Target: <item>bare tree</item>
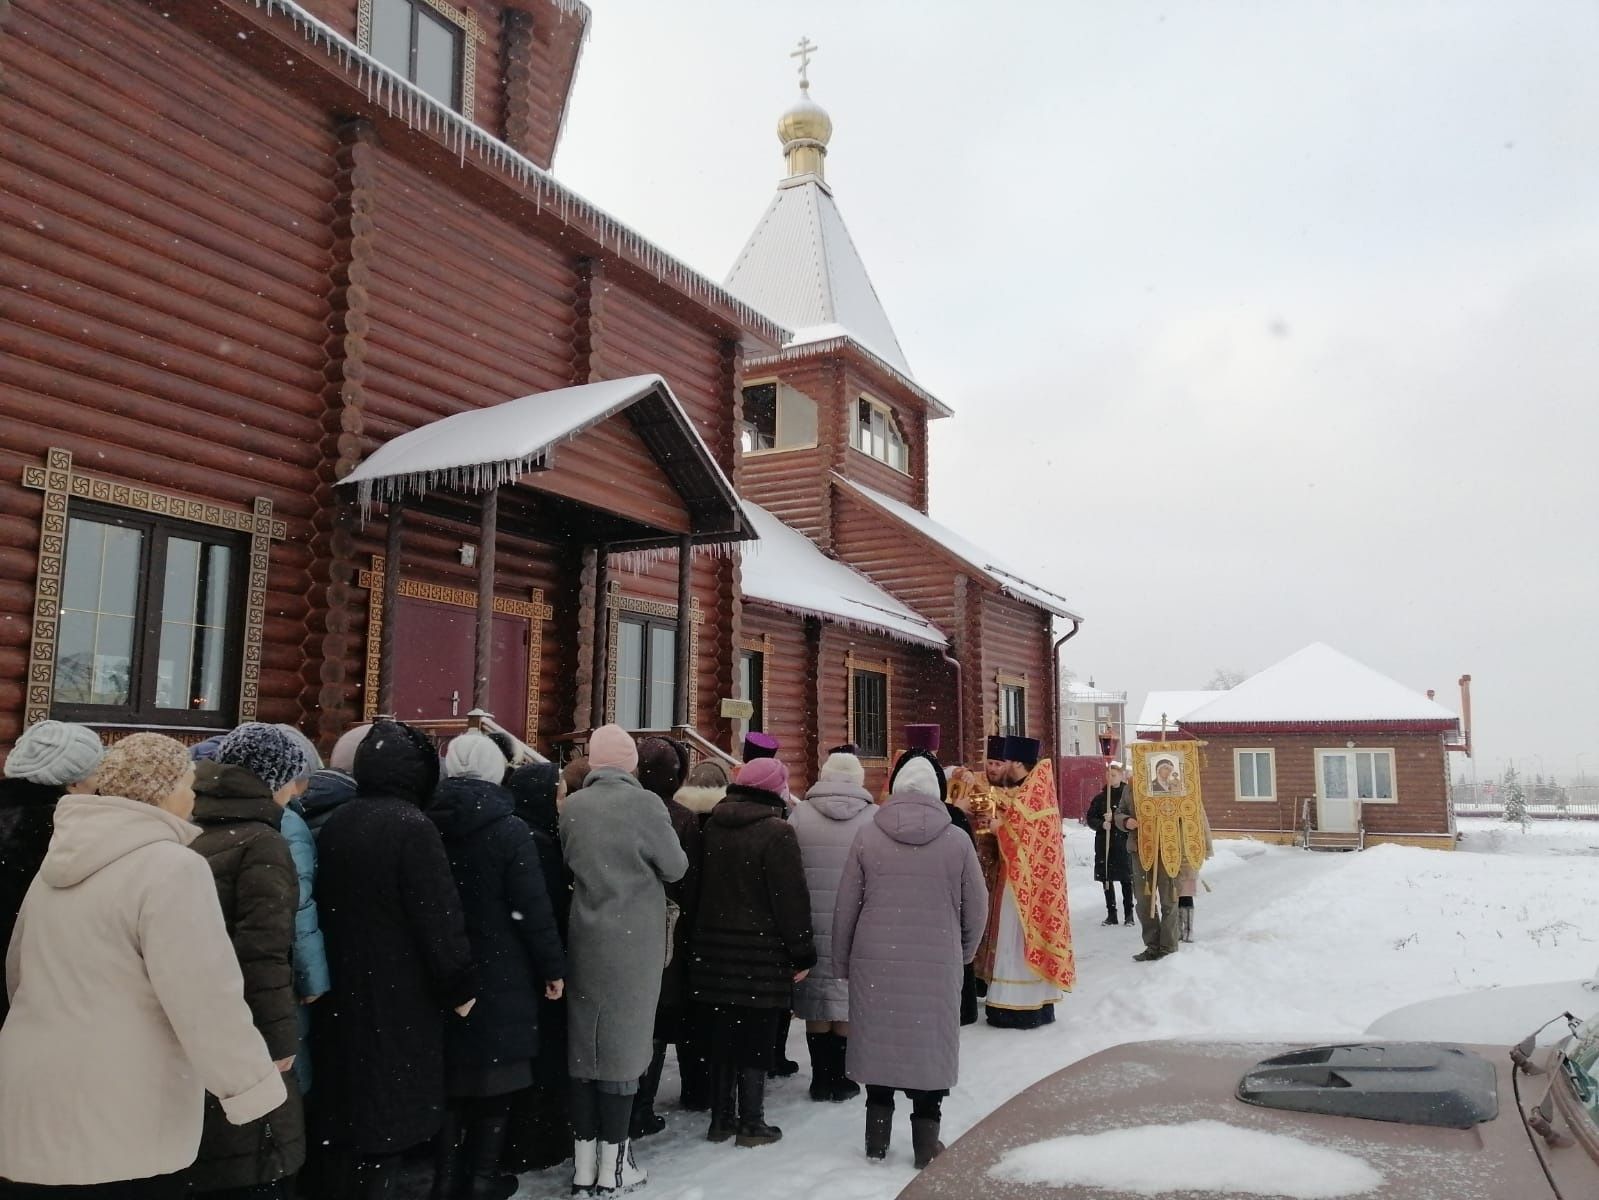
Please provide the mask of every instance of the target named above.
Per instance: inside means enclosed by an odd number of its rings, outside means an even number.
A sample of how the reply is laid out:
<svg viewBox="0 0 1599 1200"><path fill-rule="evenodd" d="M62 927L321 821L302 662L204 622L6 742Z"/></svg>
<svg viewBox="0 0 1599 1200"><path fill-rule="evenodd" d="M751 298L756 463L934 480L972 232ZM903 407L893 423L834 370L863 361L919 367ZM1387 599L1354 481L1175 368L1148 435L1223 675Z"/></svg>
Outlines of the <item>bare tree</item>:
<svg viewBox="0 0 1599 1200"><path fill-rule="evenodd" d="M1247 677L1244 673L1231 668L1223 667L1217 667L1204 689L1213 691L1230 690L1245 681Z"/></svg>

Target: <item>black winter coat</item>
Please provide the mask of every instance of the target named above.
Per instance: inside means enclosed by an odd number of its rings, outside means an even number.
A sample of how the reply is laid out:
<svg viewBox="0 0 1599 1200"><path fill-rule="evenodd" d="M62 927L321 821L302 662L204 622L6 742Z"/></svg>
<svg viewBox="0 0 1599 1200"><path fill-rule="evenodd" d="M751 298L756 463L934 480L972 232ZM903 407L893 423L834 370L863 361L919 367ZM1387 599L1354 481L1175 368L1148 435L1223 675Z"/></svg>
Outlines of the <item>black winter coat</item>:
<svg viewBox="0 0 1599 1200"><path fill-rule="evenodd" d="M242 767L203 762L197 768L193 821L203 830L191 847L207 859L243 979L245 1001L274 1061L295 1055L299 1051L298 1006L293 984L292 955L299 886L291 851L280 831L282 813L264 783ZM303 1165L306 1150L304 1121L295 1077L291 1071L283 1076L288 1093L285 1102L265 1117L238 1127L229 1123L215 1097L207 1097L203 1138L196 1163L185 1175L191 1187L200 1191L253 1187L293 1175Z"/></svg>
<svg viewBox="0 0 1599 1200"><path fill-rule="evenodd" d="M1114 812L1126 789L1125 783L1110 789L1102 788L1091 802L1084 820L1094 831L1094 878L1098 881L1124 881L1130 878L1130 865L1127 853L1127 832L1116 829L1111 829L1107 875L1106 831L1103 827L1107 810L1107 791L1109 796L1109 811Z"/></svg>
<svg viewBox="0 0 1599 1200"><path fill-rule="evenodd" d="M2 779L0 783L0 958L9 945L21 904L39 869L52 836L55 804L64 793L63 786L39 784L23 779ZM0 987L0 1025L4 1022L9 1005L6 989Z"/></svg>
<svg viewBox="0 0 1599 1200"><path fill-rule="evenodd" d="M674 799L664 799L665 805L674 830L688 860L688 871L682 879L665 887L666 897L680 907L679 919L674 931L674 953L663 972L657 1023L657 1040L678 1042L686 1035L682 1024L690 1002L689 968L690 938L696 921L702 887L703 833L699 817Z"/></svg>
<svg viewBox="0 0 1599 1200"><path fill-rule="evenodd" d="M809 894L797 837L787 821L785 799L775 793L735 784L712 811L705 828L702 880L697 917L691 942L690 981L693 999L708 1004L787 1009L792 1005L793 975L814 965L817 957L813 942Z"/></svg>
<svg viewBox="0 0 1599 1200"><path fill-rule="evenodd" d="M535 763L514 770L507 785L516 804L515 815L529 826L538 852L541 869L563 951L566 947L572 898L572 878L566 866L559 837L559 812L556 795L559 770L551 763ZM539 1048L534 1067L535 1084L564 1096L567 1085L567 1012L565 999L551 1000L539 997Z"/></svg>
<svg viewBox="0 0 1599 1200"><path fill-rule="evenodd" d="M448 779L440 785L426 813L442 834L460 896L479 984L476 1005L466 1019L451 1021L446 1028L446 1055L452 1071L482 1069L535 1058L539 1045L539 1002L545 983L565 978L566 964L533 836L526 825L513 814L513 798L503 787L476 779Z"/></svg>
<svg viewBox="0 0 1599 1200"><path fill-rule="evenodd" d="M444 1034L446 1022L460 1020L451 1012L478 993L459 897L440 833L419 807L435 790L438 777L437 752L425 735L395 722L379 721L358 751L355 766L359 795L337 808L318 835L318 902L334 991L318 1003L318 1036L327 1050L317 1063L317 1091L327 1110L331 1140L366 1155L397 1152L432 1138L441 1123L444 1103Z"/></svg>

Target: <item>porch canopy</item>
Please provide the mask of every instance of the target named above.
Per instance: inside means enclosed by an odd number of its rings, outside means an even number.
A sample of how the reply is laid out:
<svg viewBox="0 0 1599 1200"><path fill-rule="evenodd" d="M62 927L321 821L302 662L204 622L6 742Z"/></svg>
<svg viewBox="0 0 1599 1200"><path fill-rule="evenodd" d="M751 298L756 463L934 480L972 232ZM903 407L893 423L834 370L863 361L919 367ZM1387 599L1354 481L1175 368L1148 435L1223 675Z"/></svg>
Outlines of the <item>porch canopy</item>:
<svg viewBox="0 0 1599 1200"><path fill-rule="evenodd" d="M731 483L662 376L651 374L593 383L536 394L452 415L404 433L377 449L339 484L356 488L364 515L379 501L388 507L387 591L398 587L403 512L408 509L479 526L475 706L487 707L496 536L500 527L543 543L580 545L597 551L596 606L605 604L607 555L676 547L679 553L679 611L688 612L693 547L741 542L757 536ZM379 709L392 712L394 664L393 621L380 628ZM686 723L688 663L679 661L677 705L679 721ZM593 670L598 681L606 663L600 636L595 639ZM686 658L690 639L679 637L679 658ZM394 612L394 596L386 596L385 612Z"/></svg>

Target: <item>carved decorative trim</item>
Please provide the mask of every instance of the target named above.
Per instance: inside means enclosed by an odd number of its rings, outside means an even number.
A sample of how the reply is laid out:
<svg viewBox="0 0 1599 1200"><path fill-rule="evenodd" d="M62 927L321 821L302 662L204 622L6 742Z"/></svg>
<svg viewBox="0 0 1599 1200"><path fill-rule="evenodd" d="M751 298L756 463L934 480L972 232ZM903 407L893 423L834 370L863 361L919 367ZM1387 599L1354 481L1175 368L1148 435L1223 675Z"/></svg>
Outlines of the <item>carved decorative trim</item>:
<svg viewBox="0 0 1599 1200"><path fill-rule="evenodd" d="M496 595L493 599L494 613L524 618L528 623L527 686L526 714L523 740L530 746L536 745L538 730L543 624L554 617L553 607L544 602L542 589L534 588L527 601ZM383 555L373 555L370 568L359 571L358 586L368 590L368 618L363 717L368 723L377 716L380 641L384 618L383 589L386 561ZM478 593L470 589L423 582L401 576L398 586L399 596L476 610Z"/></svg>
<svg viewBox="0 0 1599 1200"><path fill-rule="evenodd" d="M258 709L270 542L286 538L286 522L274 518L272 500L256 496L250 510L154 490L75 471L69 450L50 448L45 465L24 467L22 486L45 493L40 538L23 726L48 718L51 708L70 501L79 499L250 535L241 679L237 713L239 722L254 720Z"/></svg>
<svg viewBox="0 0 1599 1200"><path fill-rule="evenodd" d="M473 10L458 8L444 0L421 0L427 5L462 30L461 115L469 121L474 120L474 98L478 43L486 44L488 39ZM363 52L371 53L373 0L359 0L357 12L356 43Z"/></svg>
<svg viewBox="0 0 1599 1200"><path fill-rule="evenodd" d="M612 581L609 586L606 598L607 619L607 661L605 711L607 722L616 722L616 690L619 640L617 627L622 613L629 613L678 621L678 635L683 635L678 605L640 599L622 595L619 583ZM700 626L705 619L698 597L691 599L689 631L690 642L689 723L693 724L697 710Z"/></svg>
<svg viewBox="0 0 1599 1200"><path fill-rule="evenodd" d="M761 695L760 699L763 724L770 711L769 701L773 639L770 634L764 634L759 637L741 637L736 640L737 647L741 650L746 650L759 653L763 656L761 682Z"/></svg>
<svg viewBox="0 0 1599 1200"><path fill-rule="evenodd" d="M861 756L862 762L886 762L892 746L894 734L893 711L893 665L891 659L859 659L852 650L845 653L846 676L846 734L851 741L854 737L855 697L854 678L857 671L868 671L886 676L884 721L885 725L885 754L881 756Z"/></svg>

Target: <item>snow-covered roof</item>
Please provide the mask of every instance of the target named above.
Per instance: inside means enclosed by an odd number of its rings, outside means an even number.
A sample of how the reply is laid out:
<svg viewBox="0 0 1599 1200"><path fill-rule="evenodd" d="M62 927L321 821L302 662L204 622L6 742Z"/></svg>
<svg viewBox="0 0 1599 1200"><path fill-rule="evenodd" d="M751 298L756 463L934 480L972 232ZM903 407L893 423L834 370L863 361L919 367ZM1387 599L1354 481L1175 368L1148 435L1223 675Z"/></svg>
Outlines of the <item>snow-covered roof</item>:
<svg viewBox="0 0 1599 1200"><path fill-rule="evenodd" d="M1074 620L1082 619L1071 608L1068 598L1027 581L999 561L991 554L920 511L858 482L833 473L834 481L848 488L921 534L982 575L1008 595L1058 616Z"/></svg>
<svg viewBox="0 0 1599 1200"><path fill-rule="evenodd" d="M463 492L480 492L514 482L530 471L549 467L555 446L638 404L636 428L698 519L724 508L729 531L739 517L738 497L728 479L661 375L649 374L593 383L529 395L487 407L463 411L401 434L381 446L339 483L358 486L361 504L421 495L440 486Z"/></svg>
<svg viewBox="0 0 1599 1200"><path fill-rule="evenodd" d="M829 188L813 174L785 180L733 265L723 285L729 292L792 330L834 327L834 333L810 337L813 342L844 333L909 377L910 367Z"/></svg>
<svg viewBox="0 0 1599 1200"><path fill-rule="evenodd" d="M939 648L948 647L947 637L931 622L907 607L866 577L840 561L827 557L810 539L763 508L746 500L743 508L759 541L744 548L741 567L742 589L746 597L779 606L783 609L885 634L896 639Z"/></svg>
<svg viewBox="0 0 1599 1200"><path fill-rule="evenodd" d="M1440 727L1457 725L1456 715L1438 703L1321 642L1312 644L1184 715L1184 724L1199 727L1222 724L1410 722L1438 723Z"/></svg>
<svg viewBox="0 0 1599 1200"><path fill-rule="evenodd" d="M1163 713L1169 727L1175 732L1176 722L1191 712L1226 693L1218 690L1153 691L1147 695L1135 726L1139 730L1158 731L1161 727Z"/></svg>
<svg viewBox="0 0 1599 1200"><path fill-rule="evenodd" d="M796 333L780 350L747 358L744 364L749 372L810 357L831 355L848 346L873 367L885 374L928 406L930 417L934 419L953 416L953 410L943 401L924 388L906 372L898 368L860 342L837 322L807 328Z"/></svg>

